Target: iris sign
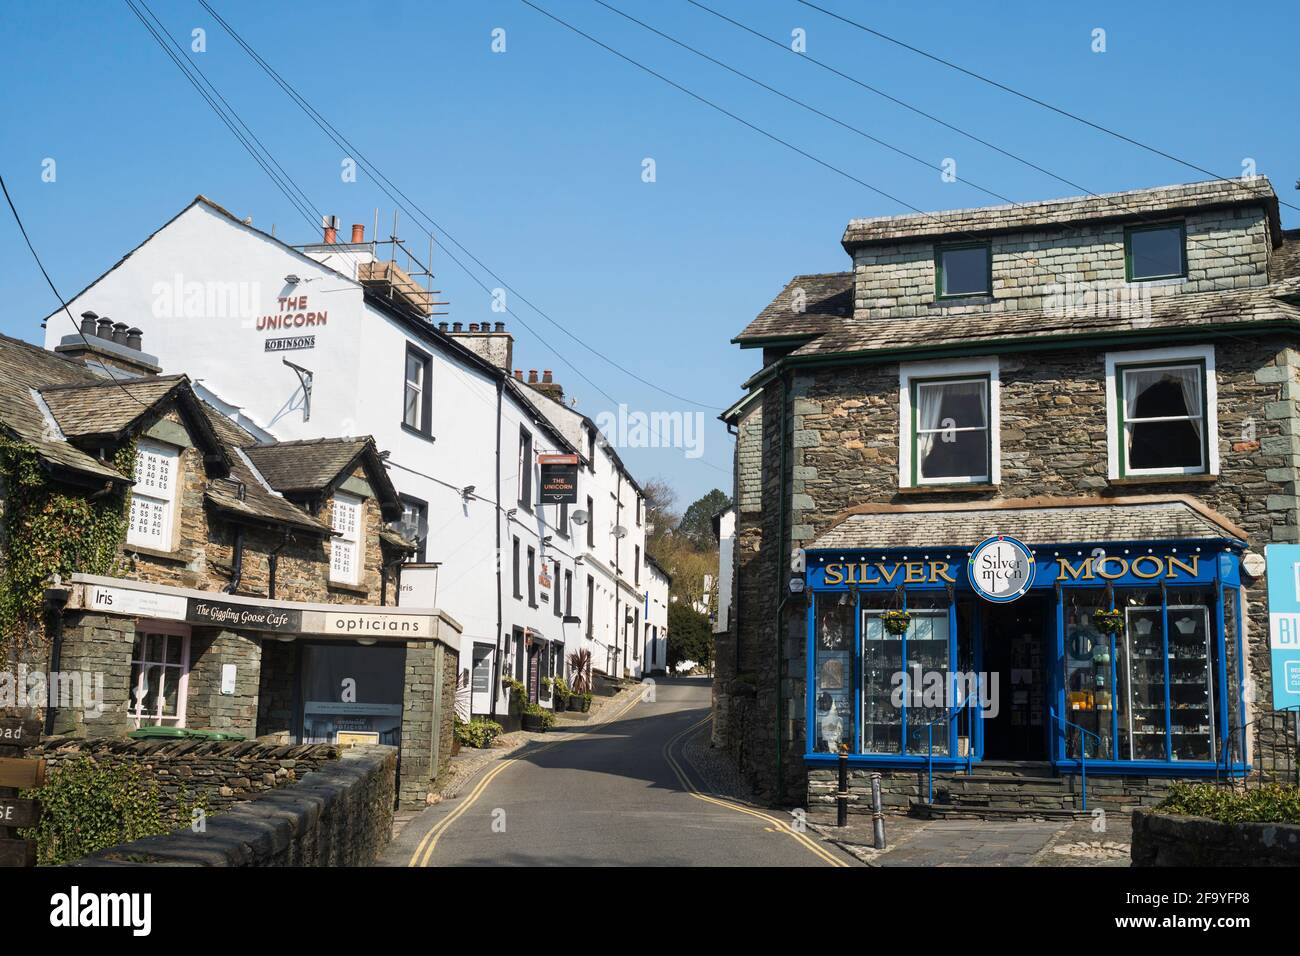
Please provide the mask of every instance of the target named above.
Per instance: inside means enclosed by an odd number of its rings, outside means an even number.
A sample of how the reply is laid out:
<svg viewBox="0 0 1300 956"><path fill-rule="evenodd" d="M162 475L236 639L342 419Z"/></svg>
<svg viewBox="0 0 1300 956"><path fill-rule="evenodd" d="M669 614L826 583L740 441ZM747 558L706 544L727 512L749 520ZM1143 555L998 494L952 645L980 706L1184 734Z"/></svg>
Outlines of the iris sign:
<svg viewBox="0 0 1300 956"><path fill-rule="evenodd" d="M1270 646L1273 706L1278 709L1300 706L1300 545L1270 545L1265 548L1270 629Z"/></svg>

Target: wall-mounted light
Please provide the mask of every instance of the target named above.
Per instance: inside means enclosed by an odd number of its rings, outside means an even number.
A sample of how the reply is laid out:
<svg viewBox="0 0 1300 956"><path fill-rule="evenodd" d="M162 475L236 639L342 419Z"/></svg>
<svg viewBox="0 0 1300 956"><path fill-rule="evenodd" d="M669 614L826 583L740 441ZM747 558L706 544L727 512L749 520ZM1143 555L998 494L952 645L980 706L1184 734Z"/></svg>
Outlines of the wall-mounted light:
<svg viewBox="0 0 1300 956"><path fill-rule="evenodd" d="M506 517L507 521L513 521L517 513L518 508L510 508L506 513Z"/></svg>
<svg viewBox="0 0 1300 956"><path fill-rule="evenodd" d="M477 486L470 484L461 489L460 493L463 500L468 501L474 493Z"/></svg>
<svg viewBox="0 0 1300 956"><path fill-rule="evenodd" d="M300 283L301 281L300 277L295 274L289 274L284 277L284 281L286 285L294 286Z"/></svg>

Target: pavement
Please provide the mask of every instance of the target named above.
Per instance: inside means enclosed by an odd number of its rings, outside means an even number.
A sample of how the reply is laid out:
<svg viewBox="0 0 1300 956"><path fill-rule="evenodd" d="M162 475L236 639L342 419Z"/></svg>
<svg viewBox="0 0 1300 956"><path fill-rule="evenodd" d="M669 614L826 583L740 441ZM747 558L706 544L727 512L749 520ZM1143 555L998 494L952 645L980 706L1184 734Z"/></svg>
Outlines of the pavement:
<svg viewBox="0 0 1300 956"><path fill-rule="evenodd" d="M912 866L1071 867L1093 866L1126 867L1130 865L1131 822L1127 813L1111 813L1089 819L1061 821L952 819L926 820L891 814L885 817L886 849L874 850L871 816L851 813L849 823L844 829L834 826L830 816L817 815L809 818L808 829L830 844L871 866L891 867Z"/></svg>
<svg viewBox="0 0 1300 956"><path fill-rule="evenodd" d="M592 723L538 735L507 754L488 759L473 774L460 778L456 794L406 819L379 863L388 866L556 865L563 866L844 866L858 864L854 856L803 831L791 814L761 807L739 796L713 792L726 766L696 767L704 752L710 708L709 678L660 678L633 688L607 703Z"/></svg>

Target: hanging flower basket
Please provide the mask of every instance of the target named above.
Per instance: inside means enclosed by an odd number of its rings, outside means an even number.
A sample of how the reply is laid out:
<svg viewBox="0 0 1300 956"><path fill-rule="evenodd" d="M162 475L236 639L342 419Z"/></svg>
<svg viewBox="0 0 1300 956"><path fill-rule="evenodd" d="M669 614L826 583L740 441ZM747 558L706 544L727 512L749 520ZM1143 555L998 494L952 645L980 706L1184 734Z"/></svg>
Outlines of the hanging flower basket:
<svg viewBox="0 0 1300 956"><path fill-rule="evenodd" d="M912 617L909 612L901 610L888 610L882 613L882 624L889 633L896 635L904 635L909 628Z"/></svg>
<svg viewBox="0 0 1300 956"><path fill-rule="evenodd" d="M1099 610L1094 612L1093 621L1098 630L1105 634L1117 634L1124 628L1124 615L1122 611L1117 609Z"/></svg>

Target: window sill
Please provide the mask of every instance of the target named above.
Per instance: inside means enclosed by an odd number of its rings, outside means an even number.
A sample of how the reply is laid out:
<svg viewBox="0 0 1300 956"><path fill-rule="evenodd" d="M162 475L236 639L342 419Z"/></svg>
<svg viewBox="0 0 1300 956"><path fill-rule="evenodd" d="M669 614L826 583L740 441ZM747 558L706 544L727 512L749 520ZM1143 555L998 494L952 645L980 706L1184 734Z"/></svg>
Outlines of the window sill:
<svg viewBox="0 0 1300 956"><path fill-rule="evenodd" d="M175 551L167 551L134 545L126 545L123 550L126 553L178 564L187 565L197 558L195 554Z"/></svg>
<svg viewBox="0 0 1300 956"><path fill-rule="evenodd" d="M1108 479L1108 487L1128 487L1157 484L1161 485L1194 483L1199 484L1209 484L1218 481L1218 475L1212 474L1199 473L1182 475L1142 475Z"/></svg>
<svg viewBox="0 0 1300 956"><path fill-rule="evenodd" d="M430 443L436 442L436 437L429 432L415 428L404 422L401 425L401 429L407 433L422 439Z"/></svg>
<svg viewBox="0 0 1300 956"><path fill-rule="evenodd" d="M331 581L327 583L327 590L347 593L364 597L368 597L370 592L369 589L363 586Z"/></svg>
<svg viewBox="0 0 1300 956"><path fill-rule="evenodd" d="M1000 486L994 483L953 483L949 484L930 484L897 488L898 495L922 495L934 493L990 493L997 492Z"/></svg>
<svg viewBox="0 0 1300 956"><path fill-rule="evenodd" d="M940 296L928 304L929 309L942 309L955 306L990 305L995 303L995 297L990 293L974 293L965 295Z"/></svg>

